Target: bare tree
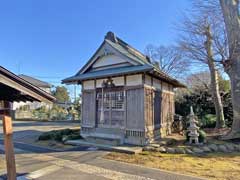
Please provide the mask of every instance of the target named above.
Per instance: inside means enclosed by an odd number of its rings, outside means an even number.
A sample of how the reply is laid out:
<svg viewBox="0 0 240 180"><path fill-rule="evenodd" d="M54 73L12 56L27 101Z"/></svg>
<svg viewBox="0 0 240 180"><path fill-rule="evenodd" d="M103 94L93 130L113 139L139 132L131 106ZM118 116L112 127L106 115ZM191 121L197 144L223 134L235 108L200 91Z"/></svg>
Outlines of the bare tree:
<svg viewBox="0 0 240 180"><path fill-rule="evenodd" d="M201 1L197 1L198 3L193 5L193 10L191 14L184 17L183 25L181 27L183 34L179 40L179 44L181 48L185 53L189 60L193 60L200 63L205 63L209 69L211 77L211 91L215 108L217 119L216 128L220 128L225 126L225 122L224 118L222 101L219 90L219 83L218 68L220 59L226 54L225 47L225 40L224 31L220 30L218 24L219 20L214 16L206 11L203 12L200 8L202 3Z"/></svg>
<svg viewBox="0 0 240 180"><path fill-rule="evenodd" d="M186 80L186 83L191 90L195 91L204 89L206 90L210 90L211 82L211 77L209 71L203 71L201 72L195 73L188 76Z"/></svg>
<svg viewBox="0 0 240 180"><path fill-rule="evenodd" d="M182 78L187 72L189 68L190 64L191 63L184 58L182 53L178 47L172 46L164 47L166 46L155 46L151 44L145 48L145 54L150 57L151 62L157 67L164 72L176 78Z"/></svg>
<svg viewBox="0 0 240 180"><path fill-rule="evenodd" d="M232 126L231 131L225 138L228 139L235 138L239 138L240 136L240 4L239 0L219 0L221 6L221 10L223 15L227 34L228 40L229 54L229 58L224 60L223 62L224 68L228 75L229 75L231 83L231 87L233 111L233 122Z"/></svg>

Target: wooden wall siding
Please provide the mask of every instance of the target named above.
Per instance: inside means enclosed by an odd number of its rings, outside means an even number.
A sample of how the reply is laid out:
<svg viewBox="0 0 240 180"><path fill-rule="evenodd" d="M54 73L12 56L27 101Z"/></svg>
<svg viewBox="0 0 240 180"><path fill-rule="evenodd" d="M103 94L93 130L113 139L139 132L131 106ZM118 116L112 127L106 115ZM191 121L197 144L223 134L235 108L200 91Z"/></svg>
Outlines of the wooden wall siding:
<svg viewBox="0 0 240 180"><path fill-rule="evenodd" d="M170 105L170 114L171 112L170 116L171 124L172 124L174 120L175 108L175 101L174 94L170 94L170 103L169 101Z"/></svg>
<svg viewBox="0 0 240 180"><path fill-rule="evenodd" d="M151 86L152 86L152 77L148 75L145 75L145 84Z"/></svg>
<svg viewBox="0 0 240 180"><path fill-rule="evenodd" d="M167 83L163 82L162 83L162 90L169 91L169 87Z"/></svg>
<svg viewBox="0 0 240 180"><path fill-rule="evenodd" d="M174 95L175 94L171 93L162 92L162 105L161 103L162 109L162 116L161 114L162 121L161 123L163 128L167 131L163 134L165 134L167 135L171 133L171 125L173 121L173 117L175 112L174 111Z"/></svg>
<svg viewBox="0 0 240 180"><path fill-rule="evenodd" d="M167 101L168 103L167 98L168 97L166 93L163 92L162 95L162 103L161 101L162 105L162 112L161 117L162 121L161 124L165 124L166 122L167 112L168 114L167 110L168 112L168 105Z"/></svg>
<svg viewBox="0 0 240 180"><path fill-rule="evenodd" d="M155 78L153 78L153 87L155 87L155 88L160 90L161 88L161 81Z"/></svg>
<svg viewBox="0 0 240 180"><path fill-rule="evenodd" d="M82 106L83 104L82 109L82 124L84 125L95 126L95 114L96 116L95 112L96 102L95 95L95 91L83 91L83 97L82 101L83 99Z"/></svg>
<svg viewBox="0 0 240 180"><path fill-rule="evenodd" d="M158 91L153 91L153 99L154 103L153 101L154 107L153 105L154 111L154 117L153 119L154 123L153 121L154 125L154 129L157 128L159 128L161 123L161 104L162 98L161 91L157 90Z"/></svg>
<svg viewBox="0 0 240 180"><path fill-rule="evenodd" d="M151 130L159 128L161 123L161 117L162 111L161 113L162 98L161 91L159 90L154 90L151 88L145 88L145 122L147 127L151 127Z"/></svg>
<svg viewBox="0 0 240 180"><path fill-rule="evenodd" d="M142 85L143 83L142 78L142 74L138 74L134 75L128 75L126 78L126 82L127 86L129 86Z"/></svg>
<svg viewBox="0 0 240 180"><path fill-rule="evenodd" d="M94 85L95 81L93 80L86 80L88 81L83 81L83 89L86 90L94 89L95 88Z"/></svg>
<svg viewBox="0 0 240 180"><path fill-rule="evenodd" d="M137 89L130 89L126 90L127 100L126 105L127 103L127 118L126 127L127 129L138 130L144 130L144 108L144 90L143 88L139 89L139 88Z"/></svg>
<svg viewBox="0 0 240 180"><path fill-rule="evenodd" d="M145 110L145 122L147 127L149 127L153 126L153 105L152 107L153 102L153 98L152 89L148 88L145 88L145 104L144 102Z"/></svg>

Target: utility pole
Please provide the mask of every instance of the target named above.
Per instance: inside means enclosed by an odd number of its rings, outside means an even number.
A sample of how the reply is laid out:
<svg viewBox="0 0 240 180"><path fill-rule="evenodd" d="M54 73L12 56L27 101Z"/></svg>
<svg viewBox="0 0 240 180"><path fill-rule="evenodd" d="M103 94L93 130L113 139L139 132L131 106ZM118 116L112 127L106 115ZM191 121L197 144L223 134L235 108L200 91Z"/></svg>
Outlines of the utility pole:
<svg viewBox="0 0 240 180"><path fill-rule="evenodd" d="M76 103L77 98L76 91L76 84L74 84L74 102Z"/></svg>

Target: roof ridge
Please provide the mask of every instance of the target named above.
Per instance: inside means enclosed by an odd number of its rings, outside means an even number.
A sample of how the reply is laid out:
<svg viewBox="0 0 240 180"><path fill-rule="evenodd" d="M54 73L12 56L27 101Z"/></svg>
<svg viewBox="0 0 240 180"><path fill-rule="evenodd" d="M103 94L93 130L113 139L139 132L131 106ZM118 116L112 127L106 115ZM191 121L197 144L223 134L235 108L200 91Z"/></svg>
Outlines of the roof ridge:
<svg viewBox="0 0 240 180"><path fill-rule="evenodd" d="M106 34L105 39L107 39L113 42L114 43L118 44L122 46L124 48L130 53L146 63L150 63L151 64L149 57L148 57L138 50L132 46L130 45L126 42L114 34L114 33L110 31Z"/></svg>
<svg viewBox="0 0 240 180"><path fill-rule="evenodd" d="M29 83L41 85L37 83L40 83L45 86L53 86L51 84L45 81L43 81L34 77L28 75L22 74L20 74L19 77L27 81L32 81L31 80L31 79L35 81L36 81L36 83L32 82ZM28 78L30 79L28 80L27 78ZM24 79L25 77L26 79Z"/></svg>
<svg viewBox="0 0 240 180"><path fill-rule="evenodd" d="M117 37L118 43L128 50L132 51L132 54L133 52L135 56L135 52L136 53L146 60L146 62L149 62L146 55L145 55L141 52L132 46L127 43L121 39L122 38Z"/></svg>
<svg viewBox="0 0 240 180"><path fill-rule="evenodd" d="M128 51L131 54L141 60L145 63L152 66L155 70L156 71L163 75L164 76L170 79L175 80L176 80L176 79L170 76L170 75L163 71L159 68L155 67L154 64L153 65L150 61L150 58L132 46L130 45L126 42L120 38L116 36L113 32L109 31L105 37L105 39L107 39L114 43L118 44ZM112 40L113 38L114 42ZM139 56L140 54L141 58ZM110 39L109 37L110 35Z"/></svg>

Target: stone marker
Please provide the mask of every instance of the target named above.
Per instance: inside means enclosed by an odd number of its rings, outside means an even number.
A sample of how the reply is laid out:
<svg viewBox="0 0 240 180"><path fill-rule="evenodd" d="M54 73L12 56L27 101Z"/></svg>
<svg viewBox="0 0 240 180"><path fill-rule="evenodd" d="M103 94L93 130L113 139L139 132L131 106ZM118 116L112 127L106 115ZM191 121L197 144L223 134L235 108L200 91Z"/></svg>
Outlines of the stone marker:
<svg viewBox="0 0 240 180"><path fill-rule="evenodd" d="M185 154L186 153L184 149L182 148L177 148L175 149L176 153L183 154Z"/></svg>
<svg viewBox="0 0 240 180"><path fill-rule="evenodd" d="M175 153L175 149L173 148L166 148L167 153L175 154L173 153Z"/></svg>
<svg viewBox="0 0 240 180"><path fill-rule="evenodd" d="M191 149L187 148L185 150L186 154L193 154L193 151Z"/></svg>
<svg viewBox="0 0 240 180"><path fill-rule="evenodd" d="M204 152L208 153L212 151L209 147L205 146L201 148Z"/></svg>
<svg viewBox="0 0 240 180"><path fill-rule="evenodd" d="M155 148L161 147L160 146L160 145L155 143L153 144L151 144L149 145Z"/></svg>
<svg viewBox="0 0 240 180"><path fill-rule="evenodd" d="M226 153L230 151L225 147L227 146L221 145L218 146L219 151Z"/></svg>
<svg viewBox="0 0 240 180"><path fill-rule="evenodd" d="M234 145L235 144L233 144L227 143L229 144L225 144L226 148L230 151L231 151L231 152L235 150Z"/></svg>
<svg viewBox="0 0 240 180"><path fill-rule="evenodd" d="M160 148L157 148L157 151L162 153L166 153L166 148L162 147L158 147Z"/></svg>
<svg viewBox="0 0 240 180"><path fill-rule="evenodd" d="M142 149L145 151L155 151L155 148L151 146L146 146Z"/></svg>
<svg viewBox="0 0 240 180"><path fill-rule="evenodd" d="M207 146L211 149L211 150L215 152L218 151L218 146L214 144L211 144Z"/></svg>
<svg viewBox="0 0 240 180"><path fill-rule="evenodd" d="M196 147L192 149L193 152L197 154L203 154L205 152L201 149Z"/></svg>
<svg viewBox="0 0 240 180"><path fill-rule="evenodd" d="M240 151L240 144L234 144L234 148L236 151Z"/></svg>

